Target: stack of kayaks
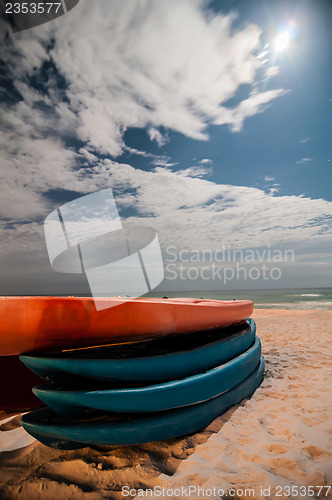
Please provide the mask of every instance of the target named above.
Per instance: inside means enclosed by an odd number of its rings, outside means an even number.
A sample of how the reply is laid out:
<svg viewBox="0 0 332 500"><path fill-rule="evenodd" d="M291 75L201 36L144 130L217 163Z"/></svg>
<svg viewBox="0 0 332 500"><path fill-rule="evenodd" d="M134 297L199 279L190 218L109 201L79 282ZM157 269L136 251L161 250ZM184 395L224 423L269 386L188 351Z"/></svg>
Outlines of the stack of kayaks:
<svg viewBox="0 0 332 500"><path fill-rule="evenodd" d="M111 445L136 444L178 437L201 430L219 415L253 393L263 379L264 363L254 321L249 317L253 309L252 301L217 301L190 299L103 299L117 306L94 312L89 299L61 299L56 303L49 298L49 307L38 319L53 317L53 325L46 321L44 329L39 328L36 320L33 327L35 352L19 356L25 365L48 382L33 388L34 394L49 407L22 416L22 425L28 432L46 445L62 448L75 448L87 445ZM24 338L25 345L32 341ZM56 311L52 310L52 301Z"/></svg>

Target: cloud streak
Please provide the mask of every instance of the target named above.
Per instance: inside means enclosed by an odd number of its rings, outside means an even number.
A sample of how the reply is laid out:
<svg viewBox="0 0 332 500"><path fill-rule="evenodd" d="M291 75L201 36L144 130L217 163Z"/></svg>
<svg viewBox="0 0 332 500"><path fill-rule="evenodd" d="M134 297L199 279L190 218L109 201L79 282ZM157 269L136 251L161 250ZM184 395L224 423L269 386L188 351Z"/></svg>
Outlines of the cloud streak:
<svg viewBox="0 0 332 500"><path fill-rule="evenodd" d="M308 163L312 161L312 158L303 158L300 160L295 162L298 164L304 164Z"/></svg>

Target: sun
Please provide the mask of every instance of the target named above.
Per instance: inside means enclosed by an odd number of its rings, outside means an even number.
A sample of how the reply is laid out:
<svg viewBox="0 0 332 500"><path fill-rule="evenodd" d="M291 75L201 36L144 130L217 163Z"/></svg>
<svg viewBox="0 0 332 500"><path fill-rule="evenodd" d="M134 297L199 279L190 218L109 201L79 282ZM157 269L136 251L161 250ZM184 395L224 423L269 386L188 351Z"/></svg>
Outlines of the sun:
<svg viewBox="0 0 332 500"><path fill-rule="evenodd" d="M276 52L278 53L283 51L287 49L289 45L291 38L291 34L289 30L284 30L286 31L281 32L276 38L274 42L274 47Z"/></svg>
<svg viewBox="0 0 332 500"><path fill-rule="evenodd" d="M273 43L275 55L276 54L287 51L294 50L293 43L297 38L299 33L299 28L298 23L291 19L279 25L278 31Z"/></svg>

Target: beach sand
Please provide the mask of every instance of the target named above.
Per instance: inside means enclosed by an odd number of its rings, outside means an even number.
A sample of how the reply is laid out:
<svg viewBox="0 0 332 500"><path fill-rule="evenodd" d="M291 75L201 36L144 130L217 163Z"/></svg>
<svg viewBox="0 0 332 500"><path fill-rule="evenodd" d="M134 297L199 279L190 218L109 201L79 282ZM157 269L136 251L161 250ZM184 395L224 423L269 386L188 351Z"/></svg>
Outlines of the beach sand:
<svg viewBox="0 0 332 500"><path fill-rule="evenodd" d="M98 449L86 448L76 451L60 451L50 449L29 438L20 426L16 417L4 413L0 414L0 499L49 500L59 499L64 500L85 500L132 498L136 492L142 499L141 489L158 487L169 489L167 498L220 498L223 491L228 498L313 498L313 487L332 484L332 409L331 358L332 312L325 311L261 310L253 312L266 362L265 380L254 395L218 418L204 431L188 437L144 445ZM332 498L332 493L325 486L320 493L320 498ZM125 486L133 490L132 495L124 496L120 490ZM155 495L149 494L146 498L161 498L157 489ZM287 487L293 487L293 496L289 495Z"/></svg>

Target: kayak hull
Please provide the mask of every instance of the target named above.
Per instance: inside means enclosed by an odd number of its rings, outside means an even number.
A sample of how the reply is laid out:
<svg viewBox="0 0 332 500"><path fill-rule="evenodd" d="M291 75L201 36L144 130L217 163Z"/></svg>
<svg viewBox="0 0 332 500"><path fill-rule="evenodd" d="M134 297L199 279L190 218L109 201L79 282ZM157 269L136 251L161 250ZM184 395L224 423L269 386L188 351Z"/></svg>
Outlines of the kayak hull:
<svg viewBox="0 0 332 500"><path fill-rule="evenodd" d="M245 352L233 359L210 370L182 379L176 379L166 382L136 387L128 386L117 388L94 387L90 389L69 390L55 388L48 384L41 385L34 388L34 394L48 406L58 413L70 417L83 417L87 410L94 409L113 412L126 413L152 412L166 410L195 404L206 401L232 389L250 375L258 365L261 354L261 345L259 340L256 336L254 344Z"/></svg>
<svg viewBox="0 0 332 500"><path fill-rule="evenodd" d="M248 300L240 301L226 301L191 299L164 299L98 298L98 302L102 303L103 310L97 310L92 297L2 297L0 301L0 320L1 324L0 341L0 356L18 355L23 353L108 344L114 342L152 338L163 335L178 334L215 328L223 328L233 324L242 322L249 318L253 310L253 302Z"/></svg>
<svg viewBox="0 0 332 500"><path fill-rule="evenodd" d="M66 385L74 377L83 377L90 380L113 381L161 381L182 378L205 371L230 360L246 351L255 339L256 326L254 320L250 319L243 325L220 330L213 330L178 336L164 337L151 341L100 348L70 350L66 352L61 352L36 356L20 356L21 361L38 375L48 381Z"/></svg>
<svg viewBox="0 0 332 500"><path fill-rule="evenodd" d="M209 425L215 418L246 398L250 397L260 384L263 378L264 370L264 360L262 355L259 365L247 378L235 387L219 396L202 403L177 409L143 415L117 416L113 414L107 414L95 419L81 420L71 420L58 416L49 409L38 410L25 415L21 419L21 424L28 433L46 445L60 449L73 449L90 445L119 445L138 444L174 438L197 432Z"/></svg>

